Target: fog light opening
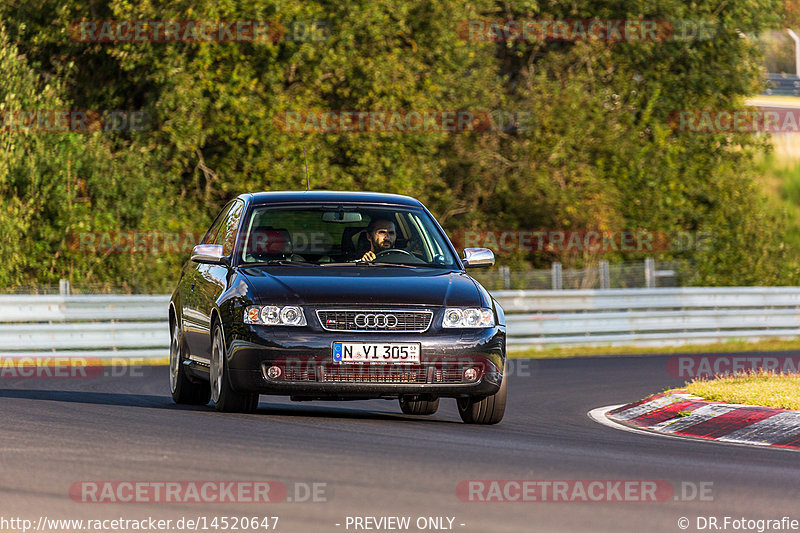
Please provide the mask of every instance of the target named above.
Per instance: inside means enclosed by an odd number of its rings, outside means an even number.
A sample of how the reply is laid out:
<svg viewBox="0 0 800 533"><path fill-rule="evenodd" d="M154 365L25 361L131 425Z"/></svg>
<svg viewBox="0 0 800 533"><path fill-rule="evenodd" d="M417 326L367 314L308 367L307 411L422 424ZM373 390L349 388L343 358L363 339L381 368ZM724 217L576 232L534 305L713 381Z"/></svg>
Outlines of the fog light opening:
<svg viewBox="0 0 800 533"><path fill-rule="evenodd" d="M465 369L463 374L466 381L475 381L478 377L478 371L475 367L472 367Z"/></svg>
<svg viewBox="0 0 800 533"><path fill-rule="evenodd" d="M280 367L276 366L271 366L267 371L267 377L270 379L276 379L280 377L282 375L282 371Z"/></svg>

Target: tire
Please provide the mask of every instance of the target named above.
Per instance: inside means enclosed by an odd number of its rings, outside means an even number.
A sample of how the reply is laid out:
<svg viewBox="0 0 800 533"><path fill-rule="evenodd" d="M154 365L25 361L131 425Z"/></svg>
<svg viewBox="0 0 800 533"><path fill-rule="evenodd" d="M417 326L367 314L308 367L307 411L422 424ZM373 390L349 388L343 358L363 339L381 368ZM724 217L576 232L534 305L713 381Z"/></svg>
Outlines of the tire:
<svg viewBox="0 0 800 533"><path fill-rule="evenodd" d="M194 382L189 379L185 372L182 353L183 352L180 331L176 322L172 327L172 338L170 346L170 389L173 400L176 404L199 405L204 405L208 404L211 396L211 392L209 384L205 382Z"/></svg>
<svg viewBox="0 0 800 533"><path fill-rule="evenodd" d="M227 412L251 413L256 410L259 398L258 393L239 393L232 388L228 374L228 367L221 325L217 323L213 328L210 373L210 389L216 411Z"/></svg>
<svg viewBox="0 0 800 533"><path fill-rule="evenodd" d="M439 398L430 401L422 400L412 400L408 398L415 398L402 396L399 399L399 403L402 413L410 415L432 415L438 410L439 404Z"/></svg>
<svg viewBox="0 0 800 533"><path fill-rule="evenodd" d="M470 424L495 424L501 421L504 415L506 405L508 376L506 370L508 365L505 365L500 389L493 395L482 398L461 398L457 399L459 413L463 422Z"/></svg>

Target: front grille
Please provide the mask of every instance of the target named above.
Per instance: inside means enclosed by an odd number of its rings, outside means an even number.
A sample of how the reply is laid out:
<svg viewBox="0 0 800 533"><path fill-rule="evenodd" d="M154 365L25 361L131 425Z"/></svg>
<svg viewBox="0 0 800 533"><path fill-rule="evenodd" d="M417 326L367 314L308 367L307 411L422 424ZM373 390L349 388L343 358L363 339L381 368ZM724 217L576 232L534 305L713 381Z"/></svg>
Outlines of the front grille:
<svg viewBox="0 0 800 533"><path fill-rule="evenodd" d="M351 365L332 365L326 368L323 374L323 381L330 382L373 383L426 383L427 376L424 367L417 365L381 365L389 368L382 368L378 365Z"/></svg>
<svg viewBox="0 0 800 533"><path fill-rule="evenodd" d="M280 381L309 382L368 383L469 383L463 377L463 370L468 367L456 363L450 364L438 364L425 365L359 364L283 364ZM479 367L479 379L483 374L482 365L468 365L474 367Z"/></svg>
<svg viewBox="0 0 800 533"><path fill-rule="evenodd" d="M424 332L429 328L433 315L432 311L386 310L356 310L330 309L330 310L317 310L317 316L323 328L329 331L391 332Z"/></svg>

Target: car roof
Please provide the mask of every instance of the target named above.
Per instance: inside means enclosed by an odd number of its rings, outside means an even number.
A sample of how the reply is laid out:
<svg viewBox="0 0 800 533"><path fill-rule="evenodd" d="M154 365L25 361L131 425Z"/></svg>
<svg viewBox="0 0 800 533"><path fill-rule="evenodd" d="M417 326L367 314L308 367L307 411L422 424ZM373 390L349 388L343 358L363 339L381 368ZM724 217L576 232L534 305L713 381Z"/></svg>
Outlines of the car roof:
<svg viewBox="0 0 800 533"><path fill-rule="evenodd" d="M242 194L240 198L255 204L290 203L302 203L306 202L323 203L327 202L336 203L346 202L361 203L402 205L419 207L423 205L417 200L408 196L385 193L346 191L330 191L312 190L310 191L273 191Z"/></svg>

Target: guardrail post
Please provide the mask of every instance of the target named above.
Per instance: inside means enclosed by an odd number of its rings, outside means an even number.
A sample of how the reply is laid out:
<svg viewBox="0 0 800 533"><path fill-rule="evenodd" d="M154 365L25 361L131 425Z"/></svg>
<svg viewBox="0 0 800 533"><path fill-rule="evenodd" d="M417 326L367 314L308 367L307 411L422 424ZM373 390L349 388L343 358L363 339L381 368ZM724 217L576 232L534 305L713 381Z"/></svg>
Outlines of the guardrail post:
<svg viewBox="0 0 800 533"><path fill-rule="evenodd" d="M562 290L562 266L560 262L553 262L552 265L552 290Z"/></svg>
<svg viewBox="0 0 800 533"><path fill-rule="evenodd" d="M646 288L655 288L655 263L653 258L645 258L645 284Z"/></svg>
<svg viewBox="0 0 800 533"><path fill-rule="evenodd" d="M601 289L610 289L610 283L609 262L606 260L601 260L599 265L599 269Z"/></svg>
<svg viewBox="0 0 800 533"><path fill-rule="evenodd" d="M506 265L502 265L504 266L500 266L500 272L503 279L503 285L504 289L510 289L511 284L510 275L510 267Z"/></svg>
<svg viewBox="0 0 800 533"><path fill-rule="evenodd" d="M800 38L792 29L786 29L787 32L794 42L795 54L795 66L796 76L800 76Z"/></svg>
<svg viewBox="0 0 800 533"><path fill-rule="evenodd" d="M59 282L59 294L62 295L69 295L71 291L70 290L70 284L69 280L64 279L60 279Z"/></svg>

